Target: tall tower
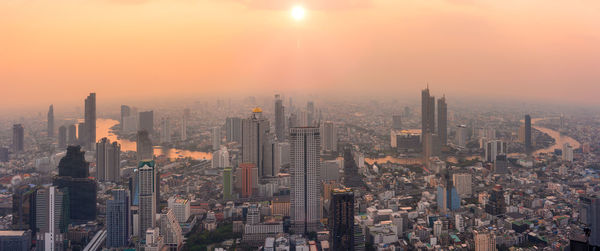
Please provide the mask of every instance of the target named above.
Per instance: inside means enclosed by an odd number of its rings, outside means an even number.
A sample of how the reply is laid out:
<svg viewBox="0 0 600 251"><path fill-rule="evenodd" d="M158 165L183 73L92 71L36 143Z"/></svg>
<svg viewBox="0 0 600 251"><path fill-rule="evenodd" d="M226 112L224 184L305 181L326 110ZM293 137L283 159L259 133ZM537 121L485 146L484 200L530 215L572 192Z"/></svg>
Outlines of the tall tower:
<svg viewBox="0 0 600 251"><path fill-rule="evenodd" d="M120 114L121 118L120 119L120 129L123 130L124 126L123 128L125 118L131 116L131 108L129 106L125 105L121 105L121 109Z"/></svg>
<svg viewBox="0 0 600 251"><path fill-rule="evenodd" d="M401 119L401 115L393 115L392 118L392 129L395 130L401 130L402 128Z"/></svg>
<svg viewBox="0 0 600 251"><path fill-rule="evenodd" d="M242 155L244 163L254 163L258 170L259 177L263 177L264 173L263 166L263 160L264 144L266 135L269 131L270 125L268 120L262 116L262 110L259 108L254 108L251 116L249 118L242 120Z"/></svg>
<svg viewBox="0 0 600 251"><path fill-rule="evenodd" d="M129 198L128 191L124 189L112 189L112 198L106 202L106 246L109 248L116 248L128 246L129 234L129 224L130 220L129 213Z"/></svg>
<svg viewBox="0 0 600 251"><path fill-rule="evenodd" d="M154 160L150 160L146 161L140 161L138 165L138 170L139 202L139 232L138 236L141 236L149 228L155 229L156 225L155 219L157 210L156 196L157 190L156 178L157 172Z"/></svg>
<svg viewBox="0 0 600 251"><path fill-rule="evenodd" d="M438 108L437 106L438 114L437 113L438 121L438 128L437 132L440 142L441 146L445 146L447 143L447 106L445 96L441 97L443 98L438 99Z"/></svg>
<svg viewBox="0 0 600 251"><path fill-rule="evenodd" d="M332 250L345 250L354 251L354 194L351 189L347 188L345 189L334 189L331 194L329 225L331 231L332 245Z"/></svg>
<svg viewBox="0 0 600 251"><path fill-rule="evenodd" d="M423 161L424 165L428 167L430 162L430 157L432 156L433 148L433 135L435 128L435 97L431 96L428 87L422 91L422 134L421 138L423 150L422 149Z"/></svg>
<svg viewBox="0 0 600 251"><path fill-rule="evenodd" d="M232 199L233 197L233 182L232 169L228 168L225 168L223 172L223 200L227 201Z"/></svg>
<svg viewBox="0 0 600 251"><path fill-rule="evenodd" d="M531 120L531 116L529 115L525 115L525 150L527 154L530 154L532 151L532 135Z"/></svg>
<svg viewBox="0 0 600 251"><path fill-rule="evenodd" d="M146 130L149 134L153 134L154 132L154 120L153 111L145 111L143 112L139 112L139 130Z"/></svg>
<svg viewBox="0 0 600 251"><path fill-rule="evenodd" d="M168 143L171 141L171 137L170 122L168 117L164 117L161 121L160 141L162 143Z"/></svg>
<svg viewBox="0 0 600 251"><path fill-rule="evenodd" d="M282 99L281 99L279 94L278 94L276 95L275 96L275 130L278 142L279 141L283 141L285 138L285 112Z"/></svg>
<svg viewBox="0 0 600 251"><path fill-rule="evenodd" d="M254 163L242 163L238 166L241 172L241 194L243 198L251 198L258 185L258 171Z"/></svg>
<svg viewBox="0 0 600 251"><path fill-rule="evenodd" d="M47 133L48 137L54 137L54 118L53 105L50 105L47 115Z"/></svg>
<svg viewBox="0 0 600 251"><path fill-rule="evenodd" d="M96 162L97 172L96 176L97 180L102 181L109 181L116 182L120 178L119 174L120 168L120 145L116 142L111 143L107 138L103 138L98 142L96 144Z"/></svg>
<svg viewBox="0 0 600 251"><path fill-rule="evenodd" d="M325 151L329 152L333 152L337 151L337 131L335 126L333 122L329 121L325 121L327 122L322 123L321 127L322 145L322 150Z"/></svg>
<svg viewBox="0 0 600 251"><path fill-rule="evenodd" d="M221 128L217 126L218 127L213 127L211 131L212 131L212 135L211 133L212 139L212 148L213 150L217 150L220 149L221 141Z"/></svg>
<svg viewBox="0 0 600 251"><path fill-rule="evenodd" d="M138 131L137 136L136 145L137 157L137 161L147 160L149 159L153 159L153 145L148 132L144 130L140 130L142 131Z"/></svg>
<svg viewBox="0 0 600 251"><path fill-rule="evenodd" d="M307 233L316 230L319 224L320 214L319 188L320 172L320 137L319 128L315 127L299 127L290 129L290 158L291 164L290 168L291 180L290 198L291 206L290 211L292 223L296 233Z"/></svg>
<svg viewBox="0 0 600 251"><path fill-rule="evenodd" d="M12 148L14 152L22 152L24 149L24 127L20 124L14 124L13 127L12 144Z"/></svg>
<svg viewBox="0 0 600 251"><path fill-rule="evenodd" d="M77 143L77 128L75 124L72 124L68 126L67 131L67 145L73 145Z"/></svg>
<svg viewBox="0 0 600 251"><path fill-rule="evenodd" d="M187 125L189 120L190 114L190 110L189 108L185 108L183 113L181 127L181 140L183 141L187 140Z"/></svg>
<svg viewBox="0 0 600 251"><path fill-rule="evenodd" d="M69 211L67 208L69 207L66 192L54 186L50 186L50 187L37 190L36 199L36 227L39 230L36 241L40 247L43 246L44 251L62 250L63 248L64 233L66 233L69 222Z"/></svg>
<svg viewBox="0 0 600 251"><path fill-rule="evenodd" d="M97 185L95 180L89 178L89 163L84 160L85 152L81 150L81 146L68 146L66 155L60 161L58 165L59 175L53 178L53 185L61 189L68 188L67 192L70 206L69 212L71 221L75 221L78 223L85 222L96 219L96 199Z"/></svg>
<svg viewBox="0 0 600 251"><path fill-rule="evenodd" d="M66 147L67 143L67 130L66 126L62 125L64 126L60 126L58 132L58 147L62 149Z"/></svg>
<svg viewBox="0 0 600 251"><path fill-rule="evenodd" d="M314 126L315 114L314 102L313 101L309 101L308 100L307 105L306 114L307 112L306 119L306 126Z"/></svg>
<svg viewBox="0 0 600 251"><path fill-rule="evenodd" d="M84 141L84 145L89 149L91 149L92 145L96 143L96 94L91 92L85 100L85 104L84 125L85 131L86 141Z"/></svg>

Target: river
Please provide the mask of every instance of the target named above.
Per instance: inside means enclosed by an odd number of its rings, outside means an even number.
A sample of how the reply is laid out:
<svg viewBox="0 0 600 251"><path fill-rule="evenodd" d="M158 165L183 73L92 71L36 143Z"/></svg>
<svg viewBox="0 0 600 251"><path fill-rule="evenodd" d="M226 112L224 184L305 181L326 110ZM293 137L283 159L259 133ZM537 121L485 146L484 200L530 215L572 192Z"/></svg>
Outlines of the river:
<svg viewBox="0 0 600 251"><path fill-rule="evenodd" d="M96 129L97 139L100 139L104 137L108 138L112 142L117 141L121 146L121 151L136 151L136 142L125 139L124 138L120 139L112 132L110 128L120 123L116 120L108 119L96 119ZM194 159L212 159L212 153L185 150L173 148L165 148L158 146L154 146L154 155L157 156L163 155L167 156L171 160L184 157L190 157Z"/></svg>

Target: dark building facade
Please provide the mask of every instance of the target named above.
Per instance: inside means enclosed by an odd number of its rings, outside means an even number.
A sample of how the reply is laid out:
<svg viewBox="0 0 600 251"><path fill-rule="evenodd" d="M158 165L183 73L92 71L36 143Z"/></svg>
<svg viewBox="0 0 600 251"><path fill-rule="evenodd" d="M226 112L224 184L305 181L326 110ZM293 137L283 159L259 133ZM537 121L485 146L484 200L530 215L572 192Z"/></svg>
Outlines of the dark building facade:
<svg viewBox="0 0 600 251"><path fill-rule="evenodd" d="M12 147L14 152L22 152L24 149L24 127L20 124L17 124L13 125Z"/></svg>
<svg viewBox="0 0 600 251"><path fill-rule="evenodd" d="M227 142L235 142L233 141L240 143L242 142L242 118L236 117L228 117L226 120L226 138Z"/></svg>
<svg viewBox="0 0 600 251"><path fill-rule="evenodd" d="M120 128L122 131L123 127L124 119L125 117L129 117L131 114L131 108L129 106L125 105L121 105L120 118Z"/></svg>
<svg viewBox="0 0 600 251"><path fill-rule="evenodd" d="M84 125L85 130L86 140L84 144L87 149L91 149L96 141L96 94L91 92L85 100L85 104Z"/></svg>
<svg viewBox="0 0 600 251"><path fill-rule="evenodd" d="M109 248L115 248L127 246L129 239L130 226L129 209L129 200L128 191L123 189L114 189L112 193L113 198L106 203L106 226L107 230L106 245Z"/></svg>
<svg viewBox="0 0 600 251"><path fill-rule="evenodd" d="M531 119L530 115L525 115L525 143L524 141L525 146L525 150L527 154L530 154L532 151L533 150L532 145L532 136Z"/></svg>
<svg viewBox="0 0 600 251"><path fill-rule="evenodd" d="M89 178L89 163L85 161L84 156L85 152L81 150L81 146L68 146L66 156L61 159L58 166L59 171L59 175L54 178L53 184L61 189L68 188L68 192L70 211L70 219L74 222L85 222L95 220L96 216L96 199L97 185L95 180Z"/></svg>
<svg viewBox="0 0 600 251"><path fill-rule="evenodd" d="M285 138L285 109L283 105L282 100L279 95L275 95L275 130L278 142L279 141L283 141Z"/></svg>
<svg viewBox="0 0 600 251"><path fill-rule="evenodd" d="M153 134L154 132L154 120L153 111L146 111L142 112L139 112L139 130L144 130L148 132L149 134Z"/></svg>
<svg viewBox="0 0 600 251"><path fill-rule="evenodd" d="M47 115L47 136L50 137L54 137L54 114L53 105L50 105Z"/></svg>
<svg viewBox="0 0 600 251"><path fill-rule="evenodd" d="M445 146L447 143L447 106L445 96L439 99L438 98L437 108L438 112L437 116L438 120L438 128L437 133L439 138L439 142L441 146Z"/></svg>
<svg viewBox="0 0 600 251"><path fill-rule="evenodd" d="M503 188L499 185L496 185L492 190L490 196L488 204L486 204L485 210L488 214L495 215L505 214L506 205Z"/></svg>
<svg viewBox="0 0 600 251"><path fill-rule="evenodd" d="M64 149L66 147L67 143L67 128L63 125L64 126L60 126L58 132L58 146L60 149Z"/></svg>
<svg viewBox="0 0 600 251"><path fill-rule="evenodd" d="M334 189L331 195L329 225L331 232L331 236L332 250L354 250L354 246L355 242L354 237L354 194L351 189Z"/></svg>

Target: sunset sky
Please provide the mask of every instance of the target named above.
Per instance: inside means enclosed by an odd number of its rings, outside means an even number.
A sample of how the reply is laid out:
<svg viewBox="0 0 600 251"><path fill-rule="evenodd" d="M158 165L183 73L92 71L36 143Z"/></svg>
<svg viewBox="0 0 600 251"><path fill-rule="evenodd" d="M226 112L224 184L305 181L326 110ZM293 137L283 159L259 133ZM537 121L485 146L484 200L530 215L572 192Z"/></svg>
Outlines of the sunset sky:
<svg viewBox="0 0 600 251"><path fill-rule="evenodd" d="M117 102L131 98L184 95L270 95L276 92L295 93L396 95L419 95L419 91L428 81L436 93L458 96L468 95L524 98L600 105L600 0L306 0L1 0L0 8L0 106L8 108L39 106L63 102L81 103L88 92L97 91L99 99ZM306 8L306 17L299 22L291 18L290 11L296 3Z"/></svg>

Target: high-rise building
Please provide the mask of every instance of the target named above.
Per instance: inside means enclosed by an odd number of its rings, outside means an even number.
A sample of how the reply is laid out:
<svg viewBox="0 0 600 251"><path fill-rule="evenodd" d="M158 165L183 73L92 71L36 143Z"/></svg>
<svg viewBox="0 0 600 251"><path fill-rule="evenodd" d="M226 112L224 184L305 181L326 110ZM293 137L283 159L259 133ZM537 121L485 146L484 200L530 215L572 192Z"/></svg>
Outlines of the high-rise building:
<svg viewBox="0 0 600 251"><path fill-rule="evenodd" d="M437 132L441 146L445 146L447 143L447 106L445 96L441 97L443 98L438 99L437 107L438 115L437 113L438 123L438 128Z"/></svg>
<svg viewBox="0 0 600 251"><path fill-rule="evenodd" d="M53 105L50 105L47 115L47 134L50 138L54 137L54 112Z"/></svg>
<svg viewBox="0 0 600 251"><path fill-rule="evenodd" d="M221 128L219 127L213 127L211 131L212 141L212 148L213 150L217 150L220 148L221 142Z"/></svg>
<svg viewBox="0 0 600 251"><path fill-rule="evenodd" d="M169 143L171 140L171 135L170 122L168 117L166 117L161 119L161 123L160 140L161 143Z"/></svg>
<svg viewBox="0 0 600 251"><path fill-rule="evenodd" d="M496 215L504 214L506 211L506 203L503 189L501 185L495 185L491 192L488 202L485 207L485 210L487 213L495 216Z"/></svg>
<svg viewBox="0 0 600 251"><path fill-rule="evenodd" d="M138 228L140 232L138 236L140 236L149 229L154 229L156 226L155 217L157 210L156 196L157 190L156 177L157 173L157 169L153 160L146 161L140 161L137 169L139 192L139 221L138 219L139 226Z"/></svg>
<svg viewBox="0 0 600 251"><path fill-rule="evenodd" d="M168 199L168 208L170 208L173 212L177 221L182 223L187 222L190 217L191 213L190 200L188 199L177 196L173 196Z"/></svg>
<svg viewBox="0 0 600 251"><path fill-rule="evenodd" d="M291 180L290 198L291 202L290 214L292 223L296 233L307 233L316 230L318 226L320 217L319 178L320 162L320 147L321 146L319 128L315 127L290 128L290 158L291 164L290 168Z"/></svg>
<svg viewBox="0 0 600 251"><path fill-rule="evenodd" d="M85 100L85 109L84 120L86 140L84 145L89 149L96 143L96 93L90 93L88 97Z"/></svg>
<svg viewBox="0 0 600 251"><path fill-rule="evenodd" d="M144 130L148 132L151 136L154 132L154 120L153 111L146 111L142 112L139 112L138 116L139 120L138 126L139 130Z"/></svg>
<svg viewBox="0 0 600 251"><path fill-rule="evenodd" d="M285 132L285 108L284 108L282 99L281 99L279 94L275 95L275 128L276 136L278 141L282 141L285 140L286 133Z"/></svg>
<svg viewBox="0 0 600 251"><path fill-rule="evenodd" d="M31 229L35 235L36 227L36 194L39 187L31 187L28 185L24 185L19 187L16 187L13 193L12 208L12 224L11 228L15 230L26 230Z"/></svg>
<svg viewBox="0 0 600 251"><path fill-rule="evenodd" d="M9 160L9 149L6 147L0 147L0 162L8 162Z"/></svg>
<svg viewBox="0 0 600 251"><path fill-rule="evenodd" d="M228 168L225 168L223 172L223 200L227 201L233 199L233 178L232 169Z"/></svg>
<svg viewBox="0 0 600 251"><path fill-rule="evenodd" d="M224 146L220 146L222 147L217 151L213 152L212 159L212 168L217 169L218 169L224 168L232 166L230 164L229 153L228 149Z"/></svg>
<svg viewBox="0 0 600 251"><path fill-rule="evenodd" d="M73 145L77 144L77 129L75 124L70 124L67 129L67 145Z"/></svg>
<svg viewBox="0 0 600 251"><path fill-rule="evenodd" d="M246 163L254 163L258 170L259 177L263 177L264 173L263 167L263 156L265 139L270 127L269 121L263 117L261 108L254 108L251 116L249 118L242 120L242 160Z"/></svg>
<svg viewBox="0 0 600 251"><path fill-rule="evenodd" d="M98 142L96 144L96 168L97 172L96 177L98 181L106 181L117 182L120 177L120 150L121 146L116 142L111 143L107 138L103 138Z"/></svg>
<svg viewBox="0 0 600 251"><path fill-rule="evenodd" d="M393 115L392 118L392 130L400 130L402 129L401 116L402 115Z"/></svg>
<svg viewBox="0 0 600 251"><path fill-rule="evenodd" d="M264 140L263 145L263 160L262 177L275 177L279 172L280 167L277 163L278 150L279 150L277 142L274 133L267 133Z"/></svg>
<svg viewBox="0 0 600 251"><path fill-rule="evenodd" d="M242 142L242 119L238 117L228 117L226 120L226 126L225 124L226 132L226 138L227 142L235 142L233 141L240 143Z"/></svg>
<svg viewBox="0 0 600 251"><path fill-rule="evenodd" d="M37 250L63 250L64 246L63 242L65 239L64 233L66 233L69 223L69 201L67 192L54 186L49 186L51 187L38 189L36 192L36 231L37 229L36 242L40 249Z"/></svg>
<svg viewBox="0 0 600 251"><path fill-rule="evenodd" d="M32 238L32 232L29 230L14 231L10 230L0 230L0 250L31 250Z"/></svg>
<svg viewBox="0 0 600 251"><path fill-rule="evenodd" d="M70 208L70 221L79 223L96 220L96 201L97 185L95 180L89 178L89 163L84 159L85 152L81 150L81 146L68 146L66 155L60 161L58 165L59 175L54 178L53 185L61 189L68 188L67 190Z"/></svg>
<svg viewBox="0 0 600 251"><path fill-rule="evenodd" d="M257 190L258 184L258 170L254 163L242 163L238 165L241 172L241 197L246 198L250 198L255 194L255 190Z"/></svg>
<svg viewBox="0 0 600 251"><path fill-rule="evenodd" d="M467 126L465 125L457 125L456 130L456 144L460 147L461 147L465 148L467 143Z"/></svg>
<svg viewBox="0 0 600 251"><path fill-rule="evenodd" d="M573 148L569 143L565 143L562 148L562 157L563 161L569 162L573 162Z"/></svg>
<svg viewBox="0 0 600 251"><path fill-rule="evenodd" d="M314 103L313 101L309 101L307 102L306 115L306 122L303 124L306 126L313 126L315 122L314 123L315 117L315 110Z"/></svg>
<svg viewBox="0 0 600 251"><path fill-rule="evenodd" d="M525 126L524 130L525 130L524 134L525 138L525 150L527 154L529 154L533 151L532 142L532 135L531 120L531 116L529 115L525 115Z"/></svg>
<svg viewBox="0 0 600 251"><path fill-rule="evenodd" d="M183 113L181 127L181 140L183 141L187 140L187 128L188 122L190 118L190 110L189 108L185 108Z"/></svg>
<svg viewBox="0 0 600 251"><path fill-rule="evenodd" d="M443 169L443 179L444 183L438 186L438 193L437 197L438 209L441 212L454 211L460 208L460 197L457 190L452 181L448 168Z"/></svg>
<svg viewBox="0 0 600 251"><path fill-rule="evenodd" d="M509 167L508 160L506 154L501 154L497 155L495 160L494 163L494 173L497 174L507 174L510 172L508 168Z"/></svg>
<svg viewBox="0 0 600 251"><path fill-rule="evenodd" d="M454 187L455 185L459 197L463 198L467 197L471 197L472 193L472 175L468 173L456 173L452 176Z"/></svg>
<svg viewBox="0 0 600 251"><path fill-rule="evenodd" d="M427 89L422 90L422 102L421 106L422 114L421 113L422 119L422 134L429 133L435 133L435 97L430 95L429 88L425 88Z"/></svg>
<svg viewBox="0 0 600 251"><path fill-rule="evenodd" d="M81 122L82 123L78 123L77 128L78 135L77 138L78 139L77 144L80 145L84 145L86 140L87 135L86 134L85 123Z"/></svg>
<svg viewBox="0 0 600 251"><path fill-rule="evenodd" d="M16 124L14 125L13 126L12 145L12 150L17 153L20 152L24 151L24 127L20 124Z"/></svg>
<svg viewBox="0 0 600 251"><path fill-rule="evenodd" d="M63 125L59 127L58 134L58 146L61 150L62 149L66 148L67 142L67 128Z"/></svg>
<svg viewBox="0 0 600 251"><path fill-rule="evenodd" d="M322 143L321 146L323 151L328 152L333 152L337 151L337 129L334 124L330 121L325 121L327 122L322 123L321 128Z"/></svg>
<svg viewBox="0 0 600 251"><path fill-rule="evenodd" d="M496 251L496 237L492 232L486 231L480 231L475 230L473 233L475 245L475 251Z"/></svg>
<svg viewBox="0 0 600 251"><path fill-rule="evenodd" d="M124 247L128 246L130 230L129 228L130 224L129 206L130 204L128 191L124 189L112 189L112 198L106 202L106 248L115 248Z"/></svg>
<svg viewBox="0 0 600 251"><path fill-rule="evenodd" d="M347 188L345 189L333 189L331 193L331 198L329 214L330 213L328 222L331 233L331 245L332 250L347 250L351 251L354 250L354 194L351 189Z"/></svg>
<svg viewBox="0 0 600 251"><path fill-rule="evenodd" d="M594 197L589 198L589 209L588 218L586 222L589 227L591 231L589 241L590 244L596 246L600 246L600 198Z"/></svg>
<svg viewBox="0 0 600 251"><path fill-rule="evenodd" d="M148 131L142 130L137 132L136 148L137 152L137 161L139 161L153 159L153 145L149 135Z"/></svg>
<svg viewBox="0 0 600 251"><path fill-rule="evenodd" d="M172 209L171 208L167 208L163 210L160 216L160 234L163 238L164 244L168 246L169 250L174 251L181 250L183 243L183 239L182 230L178 221Z"/></svg>
<svg viewBox="0 0 600 251"><path fill-rule="evenodd" d="M121 105L120 116L120 129L123 130L124 128L124 122L127 117L131 116L131 109L129 106L125 105Z"/></svg>
<svg viewBox="0 0 600 251"><path fill-rule="evenodd" d="M488 162L495 162L497 156L502 154L506 154L507 148L506 142L504 142L500 140L490 140L492 141L487 141L484 146L485 154L485 160Z"/></svg>

